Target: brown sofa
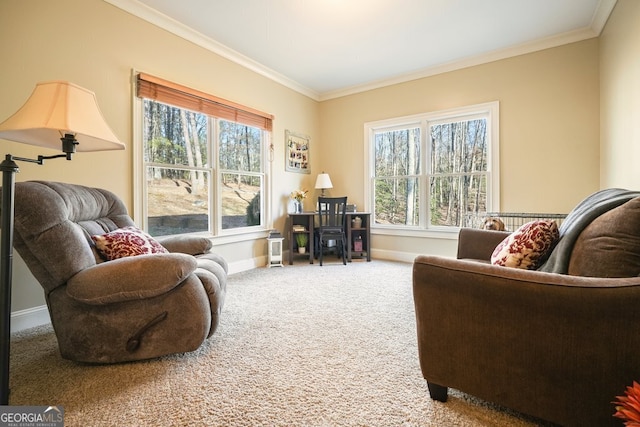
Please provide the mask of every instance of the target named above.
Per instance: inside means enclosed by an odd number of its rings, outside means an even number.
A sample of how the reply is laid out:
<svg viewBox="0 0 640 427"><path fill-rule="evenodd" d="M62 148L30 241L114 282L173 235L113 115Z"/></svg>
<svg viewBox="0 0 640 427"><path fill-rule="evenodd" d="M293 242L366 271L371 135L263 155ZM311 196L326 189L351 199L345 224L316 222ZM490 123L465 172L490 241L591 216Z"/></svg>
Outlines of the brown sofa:
<svg viewBox="0 0 640 427"><path fill-rule="evenodd" d="M30 181L15 184L15 247L43 289L61 354L65 358L81 362L110 363L144 359L195 350L216 330L225 297L228 267L224 258L210 251L212 244L209 239L187 235L156 238L169 253L154 253L137 256L128 256L107 261L97 249L91 236L111 232L135 225L122 201L112 193L106 190L56 182Z"/></svg>
<svg viewBox="0 0 640 427"><path fill-rule="evenodd" d="M453 388L541 419L568 426L597 426L622 425L621 421L613 417L615 409L611 402L635 380L640 380L640 199L640 193L613 189L599 192L586 199L569 214L560 228L560 240L546 263L536 271L490 265L489 261L494 248L510 233L470 229L460 230L457 259L433 256L420 256L415 259L413 269L413 286L416 315L420 365L433 399L447 401L447 387Z"/></svg>

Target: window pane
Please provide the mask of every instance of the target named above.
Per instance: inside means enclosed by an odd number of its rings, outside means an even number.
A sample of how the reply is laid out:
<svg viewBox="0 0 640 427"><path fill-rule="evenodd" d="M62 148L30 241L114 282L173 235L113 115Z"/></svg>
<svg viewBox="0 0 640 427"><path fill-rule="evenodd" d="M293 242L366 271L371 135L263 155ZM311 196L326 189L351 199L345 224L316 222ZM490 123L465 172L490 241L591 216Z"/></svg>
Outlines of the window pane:
<svg viewBox="0 0 640 427"><path fill-rule="evenodd" d="M270 135L263 129L238 123L147 99L142 99L143 117L143 154L144 166L148 231L153 235L163 235L194 232L211 232L215 234L221 229L232 229L264 225L262 202L264 195L263 145Z"/></svg>
<svg viewBox="0 0 640 427"><path fill-rule="evenodd" d="M460 227L472 225L469 221L480 212L486 212L487 186L486 174L474 174L476 175L435 177L430 179L430 224L436 226L453 226Z"/></svg>
<svg viewBox="0 0 640 427"><path fill-rule="evenodd" d="M207 117L208 116L146 99L144 99L144 130L145 162L160 163L170 165L180 165L194 167L202 167L207 165Z"/></svg>
<svg viewBox="0 0 640 427"><path fill-rule="evenodd" d="M478 119L474 120L462 121L439 124L430 126L431 140L431 168L434 174L443 173L466 173L487 170L487 134L486 119Z"/></svg>
<svg viewBox="0 0 640 427"><path fill-rule="evenodd" d="M419 174L420 168L420 128L416 127L407 129L379 132L375 132L375 176L380 177L386 176L411 175Z"/></svg>
<svg viewBox="0 0 640 427"><path fill-rule="evenodd" d="M149 233L154 236L196 232L204 232L209 230L209 205L208 200L210 177L208 172L198 171L190 171L166 168L152 167L147 167L146 171L147 187L147 210L149 229Z"/></svg>
<svg viewBox="0 0 640 427"><path fill-rule="evenodd" d="M219 160L220 168L224 170L228 170L248 172L261 172L261 164L262 130L257 128L244 125L223 120L219 120Z"/></svg>
<svg viewBox="0 0 640 427"><path fill-rule="evenodd" d="M227 229L244 227L257 225L261 225L261 199L262 177L260 176L235 173L222 173L222 229Z"/></svg>
<svg viewBox="0 0 640 427"><path fill-rule="evenodd" d="M419 199L420 191L418 178L413 177L411 178L375 178L375 222L379 224L396 225L409 225L414 226L419 224Z"/></svg>

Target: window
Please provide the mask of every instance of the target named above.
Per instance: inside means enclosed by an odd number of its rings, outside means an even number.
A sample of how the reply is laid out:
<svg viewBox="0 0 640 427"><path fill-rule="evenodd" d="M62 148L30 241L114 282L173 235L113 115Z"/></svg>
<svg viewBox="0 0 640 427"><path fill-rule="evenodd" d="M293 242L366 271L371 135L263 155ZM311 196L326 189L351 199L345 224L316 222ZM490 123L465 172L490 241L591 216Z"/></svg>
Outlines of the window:
<svg viewBox="0 0 640 427"><path fill-rule="evenodd" d="M365 145L369 151L367 204L373 213L374 223L373 228L393 230L444 230L472 225L477 217L491 210L498 210L493 201L498 199L498 102L445 111L398 118L365 124Z"/></svg>
<svg viewBox="0 0 640 427"><path fill-rule="evenodd" d="M143 221L149 233L156 236L195 232L204 232L216 235L236 233L265 228L267 221L265 217L265 148L270 142L271 116L241 109L223 100L146 75L139 73L137 94L141 101L142 165L141 170L142 178Z"/></svg>

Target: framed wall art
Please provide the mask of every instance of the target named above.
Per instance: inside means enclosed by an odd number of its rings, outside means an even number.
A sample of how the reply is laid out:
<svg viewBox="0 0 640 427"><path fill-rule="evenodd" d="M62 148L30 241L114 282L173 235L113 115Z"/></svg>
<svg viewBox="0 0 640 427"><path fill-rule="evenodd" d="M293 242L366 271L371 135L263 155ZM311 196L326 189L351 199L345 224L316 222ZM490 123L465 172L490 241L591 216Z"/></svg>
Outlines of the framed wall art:
<svg viewBox="0 0 640 427"><path fill-rule="evenodd" d="M287 130L285 130L285 167L286 171L310 174L310 165L309 161L310 145L310 140L309 136Z"/></svg>

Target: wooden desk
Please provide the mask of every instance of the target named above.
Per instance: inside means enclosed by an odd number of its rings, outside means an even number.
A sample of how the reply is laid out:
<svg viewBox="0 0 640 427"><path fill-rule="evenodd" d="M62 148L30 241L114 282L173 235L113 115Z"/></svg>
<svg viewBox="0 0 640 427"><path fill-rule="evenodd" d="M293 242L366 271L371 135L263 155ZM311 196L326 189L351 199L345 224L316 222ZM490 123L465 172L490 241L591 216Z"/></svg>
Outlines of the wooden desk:
<svg viewBox="0 0 640 427"><path fill-rule="evenodd" d="M301 257L308 257L310 264L313 264L315 243L316 236L314 231L317 213L313 212L304 212L302 213L290 213L288 224L289 254L288 256L289 264L292 265L294 256ZM370 240L370 222L371 214L367 212L348 212L346 215L346 258L350 262L355 258L366 258L367 262L371 261ZM308 235L308 241L305 254L298 254L298 247L295 236L303 233ZM362 239L362 251L354 252L354 242L359 239ZM362 221L360 228L355 228L352 221L358 216ZM294 231L294 226L303 226L305 231Z"/></svg>
<svg viewBox="0 0 640 427"><path fill-rule="evenodd" d="M301 257L305 256L309 258L310 264L313 264L314 257L315 235L314 231L315 225L314 221L316 213L312 212L304 212L302 213L290 213L289 216L288 232L289 246L289 253L288 257L289 265L293 265L293 259L294 255ZM298 234L308 234L308 241L305 254L298 254L298 247L295 236ZM294 231L294 226L302 226L306 229L303 231Z"/></svg>
<svg viewBox="0 0 640 427"><path fill-rule="evenodd" d="M347 253L347 261L351 262L353 258L360 258L365 257L368 263L371 261L370 241L370 222L371 214L367 212L351 212L346 214ZM362 250L357 252L354 249L354 243L359 237L362 241ZM362 221L360 228L354 228L353 220L358 216Z"/></svg>

